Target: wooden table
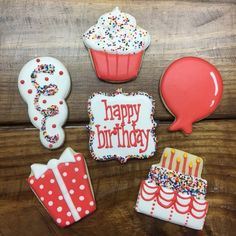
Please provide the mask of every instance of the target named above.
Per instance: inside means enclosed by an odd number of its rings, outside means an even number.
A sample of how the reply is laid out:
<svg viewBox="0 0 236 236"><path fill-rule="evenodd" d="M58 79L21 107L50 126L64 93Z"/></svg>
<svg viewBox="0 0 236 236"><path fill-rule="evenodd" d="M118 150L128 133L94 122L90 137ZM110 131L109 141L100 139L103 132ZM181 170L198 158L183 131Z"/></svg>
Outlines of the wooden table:
<svg viewBox="0 0 236 236"><path fill-rule="evenodd" d="M0 163L0 236L85 235L222 235L236 235L236 39L236 6L234 0L203 1L119 1L82 1L70 0L66 1L44 0L36 1L16 0L8 1L0 0L0 7ZM95 91L111 92L121 87L127 92L141 90L149 93L156 101L155 119L159 121L157 132L159 142L156 157L141 161L137 160L130 161L125 165L120 165L117 161L99 162L92 159L88 150L88 133L85 126L88 122L87 107L87 99ZM136 213L134 207L140 182L145 177L151 164L159 162L161 153L166 146L178 148L203 157L204 163L203 178L207 179L209 184L207 198L209 202L209 210L203 231L199 232ZM97 202L97 212L66 229L58 228L33 194L26 182L32 162L46 163L49 159L58 157L67 145L83 153L89 168ZM161 102L158 87L159 80L165 68L175 59L187 55L202 57L215 65L223 75L224 91L223 98L217 110L208 118L194 125L193 134L188 137L179 132L168 133L167 128L173 119ZM153 41L145 56L140 74L135 81L123 84L113 84L105 83L97 79L91 64L90 59L81 39L82 34L95 23L100 15L117 6L135 16L139 25L150 32ZM38 131L31 125L27 113L27 107L18 93L17 80L20 69L29 60L37 56L54 56L66 65L71 75L73 87L68 102L70 113L65 129L67 138L64 146L55 151L49 151L40 144Z"/></svg>

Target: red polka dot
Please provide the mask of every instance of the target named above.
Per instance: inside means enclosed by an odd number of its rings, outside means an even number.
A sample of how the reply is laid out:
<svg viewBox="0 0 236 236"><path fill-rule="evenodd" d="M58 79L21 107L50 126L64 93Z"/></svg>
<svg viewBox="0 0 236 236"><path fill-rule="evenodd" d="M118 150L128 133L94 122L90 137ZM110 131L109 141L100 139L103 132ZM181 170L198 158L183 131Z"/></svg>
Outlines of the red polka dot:
<svg viewBox="0 0 236 236"><path fill-rule="evenodd" d="M56 128L56 124L52 124L52 128Z"/></svg>
<svg viewBox="0 0 236 236"><path fill-rule="evenodd" d="M39 57L38 59L37 57L36 62L39 63L40 61Z"/></svg>
<svg viewBox="0 0 236 236"><path fill-rule="evenodd" d="M63 71L59 71L59 75L63 75Z"/></svg>
<svg viewBox="0 0 236 236"><path fill-rule="evenodd" d="M62 105L63 103L63 101L60 101L59 104Z"/></svg>
<svg viewBox="0 0 236 236"><path fill-rule="evenodd" d="M28 89L28 94L31 94L32 93L32 89Z"/></svg>
<svg viewBox="0 0 236 236"><path fill-rule="evenodd" d="M43 102L44 104L48 102L44 99L42 102Z"/></svg>
<svg viewBox="0 0 236 236"><path fill-rule="evenodd" d="M37 121L38 119L38 117L34 117L34 120Z"/></svg>
<svg viewBox="0 0 236 236"><path fill-rule="evenodd" d="M51 144L49 144L49 148L52 148L54 146Z"/></svg>
<svg viewBox="0 0 236 236"><path fill-rule="evenodd" d="M45 81L48 81L50 79L47 77L45 77Z"/></svg>
<svg viewBox="0 0 236 236"><path fill-rule="evenodd" d="M20 83L23 84L26 82L23 80L21 80Z"/></svg>

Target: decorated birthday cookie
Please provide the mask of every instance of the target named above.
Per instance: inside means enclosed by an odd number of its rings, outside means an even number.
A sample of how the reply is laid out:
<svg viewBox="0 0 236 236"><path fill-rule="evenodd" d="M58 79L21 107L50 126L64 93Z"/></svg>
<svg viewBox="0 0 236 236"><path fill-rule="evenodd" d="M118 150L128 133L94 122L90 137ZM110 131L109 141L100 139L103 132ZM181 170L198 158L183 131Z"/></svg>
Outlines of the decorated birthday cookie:
<svg viewBox="0 0 236 236"><path fill-rule="evenodd" d="M150 37L149 33L137 25L134 17L126 13L120 11L117 6L113 11L102 15L98 20L97 24L88 29L83 36L83 40L86 46L89 50L93 65L97 75L100 79L115 83L128 81L137 77L140 68L143 55L145 50L150 45Z"/></svg>
<svg viewBox="0 0 236 236"><path fill-rule="evenodd" d="M88 102L88 109L90 120L89 128L90 136L89 145L92 156L97 160L104 160L117 159L122 163L126 162L128 159L133 158L143 159L154 155L156 148L156 143L155 130L156 124L153 118L154 108L154 101L149 95L143 92L131 93L124 93L120 90L117 90L114 94L98 93L94 93L90 98Z"/></svg>
<svg viewBox="0 0 236 236"><path fill-rule="evenodd" d="M18 82L19 91L22 97L28 106L28 114L31 121L34 126L39 129L41 142L46 148L53 149L60 147L63 144L65 136L64 131L62 127L67 118L68 112L67 103L66 105L65 98L69 95L71 85L69 73L63 64L55 58L49 57L38 57L28 62L22 69L19 75Z"/></svg>
<svg viewBox="0 0 236 236"><path fill-rule="evenodd" d="M221 100L223 88L222 79L218 70L210 63L200 58L194 57L184 57L173 62L166 70L162 77L160 84L160 92L165 105L170 112L175 116L175 120L168 130L172 131L181 130L185 133L188 134L192 133L192 124L210 115L216 108Z"/></svg>
<svg viewBox="0 0 236 236"><path fill-rule="evenodd" d="M85 160L82 154L74 152L71 148L66 148L59 159L53 159L48 162L47 165L39 164L33 164L31 167L31 173L28 179L28 183L40 202L45 208L57 224L61 227L65 227L70 225L77 221L78 221L95 211L96 207L93 191Z"/></svg>
<svg viewBox="0 0 236 236"><path fill-rule="evenodd" d="M139 212L156 218L195 229L202 230L208 208L208 203L205 199L207 188L207 181L201 178L201 174L203 166L203 160L199 157L183 151L171 148L165 148L160 163L152 166L147 179L142 181L141 184L135 209Z"/></svg>

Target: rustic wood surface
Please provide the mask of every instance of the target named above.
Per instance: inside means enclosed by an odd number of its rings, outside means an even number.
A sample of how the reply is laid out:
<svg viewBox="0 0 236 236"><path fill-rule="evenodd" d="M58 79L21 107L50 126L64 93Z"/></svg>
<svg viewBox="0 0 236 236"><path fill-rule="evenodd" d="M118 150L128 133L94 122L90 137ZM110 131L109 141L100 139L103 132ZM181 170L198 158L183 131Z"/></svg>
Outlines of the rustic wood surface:
<svg viewBox="0 0 236 236"><path fill-rule="evenodd" d="M203 235L236 235L236 6L235 1L118 1L106 0L101 1L55 0L26 1L0 0L0 236L85 235ZM88 122L87 107L87 99L93 92L104 91L111 92L120 87L127 92L139 90L147 92L155 98L156 102L155 118L159 120L157 131L159 143L155 157L143 161L133 160L121 166L117 161L101 162L94 161L88 151L88 134L85 126ZM134 209L140 181L145 178L151 164L159 162L161 153L166 146L178 148L203 157L204 163L203 178L207 179L209 184L207 197L210 206L203 231L196 231L139 214ZM58 228L36 198L25 181L30 171L30 165L35 162L46 163L49 159L58 157L63 150L68 145L85 155L92 181L97 202L97 209L95 213L66 229ZM164 70L172 60L187 55L199 56L215 64L223 76L224 90L222 102L214 113L207 119L194 125L193 134L187 137L178 132L170 133L167 128L173 118L168 113L161 102L158 90L159 80ZM81 39L82 33L95 23L99 16L115 7L118 6L123 10L130 13L136 17L138 24L150 32L152 38L152 42L144 57L141 72L135 81L119 85L104 83L96 78L88 54ZM49 151L41 146L37 130L33 128L29 121L26 105L20 97L17 88L17 78L20 70L27 61L37 56L47 56L56 57L64 63L70 72L73 86L68 101L70 113L66 128L66 141L63 147L55 151Z"/></svg>

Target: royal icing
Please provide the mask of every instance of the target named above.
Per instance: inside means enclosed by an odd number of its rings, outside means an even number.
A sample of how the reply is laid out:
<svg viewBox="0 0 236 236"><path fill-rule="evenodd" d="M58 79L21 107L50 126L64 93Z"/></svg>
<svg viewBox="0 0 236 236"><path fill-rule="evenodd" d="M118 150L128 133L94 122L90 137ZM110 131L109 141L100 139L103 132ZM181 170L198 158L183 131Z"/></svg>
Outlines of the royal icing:
<svg viewBox="0 0 236 236"><path fill-rule="evenodd" d="M142 92L126 94L118 90L114 94L96 93L91 96L88 102L88 109L90 120L89 128L90 134L90 138L89 145L92 156L97 160L102 160L117 159L121 162L125 162L130 158L147 158L153 155L156 149L155 129L156 125L153 118L154 108L154 103L151 97L147 94Z"/></svg>
<svg viewBox="0 0 236 236"><path fill-rule="evenodd" d="M71 83L69 73L63 64L55 58L47 57L39 57L28 62L22 69L19 75L18 82L19 91L28 106L28 114L33 125L40 130L40 139L42 143L46 148L53 149L60 147L64 141L64 132L62 127L67 118L68 110L65 98L69 95Z"/></svg>
<svg viewBox="0 0 236 236"><path fill-rule="evenodd" d="M137 53L144 50L149 46L150 42L150 36L148 32L137 26L136 21L134 17L126 13L121 12L117 6L113 11L105 14L101 16L98 20L97 24L93 26L86 31L83 36L83 40L86 46L93 49L100 51L105 51L110 53L127 54L133 53Z"/></svg>
<svg viewBox="0 0 236 236"><path fill-rule="evenodd" d="M203 165L203 160L199 157L183 151L171 148L165 148L165 149L162 155L160 163L152 166L148 175L148 179L141 182L139 193L135 209L139 212L145 214L167 221L186 226L195 229L202 230L208 208L208 203L205 199L207 186L207 181L201 178L202 167Z"/></svg>
<svg viewBox="0 0 236 236"><path fill-rule="evenodd" d="M156 218L177 224L198 230L202 230L205 220L206 214L208 210L208 202L204 200L199 200L195 197L190 195L172 190L168 188L157 185L154 181L146 180L141 182L141 184L137 200L136 207L135 206L136 211Z"/></svg>
<svg viewBox="0 0 236 236"><path fill-rule="evenodd" d="M178 192L186 193L190 195L195 196L198 198L204 197L206 194L207 185L207 181L203 179L195 177L190 175L186 175L176 171L167 169L161 167L153 166L150 171L148 176L150 180L151 179L159 186L167 187L168 189L172 189L177 191Z"/></svg>
<svg viewBox="0 0 236 236"><path fill-rule="evenodd" d="M83 154L75 153L71 148L67 148L62 154L60 158L50 160L47 165L39 164L33 164L31 167L31 174L28 179L28 182L33 191L57 224L61 227L65 227L83 218L97 209L90 180Z"/></svg>
<svg viewBox="0 0 236 236"><path fill-rule="evenodd" d="M221 76L218 70L210 63L200 58L194 57L184 57L173 62L166 70L162 77L160 84L160 90L162 98L169 111L174 115L176 119L169 129L171 131L181 130L185 133L188 134L192 133L192 123L202 119L210 115L217 107L222 97L223 85Z"/></svg>

